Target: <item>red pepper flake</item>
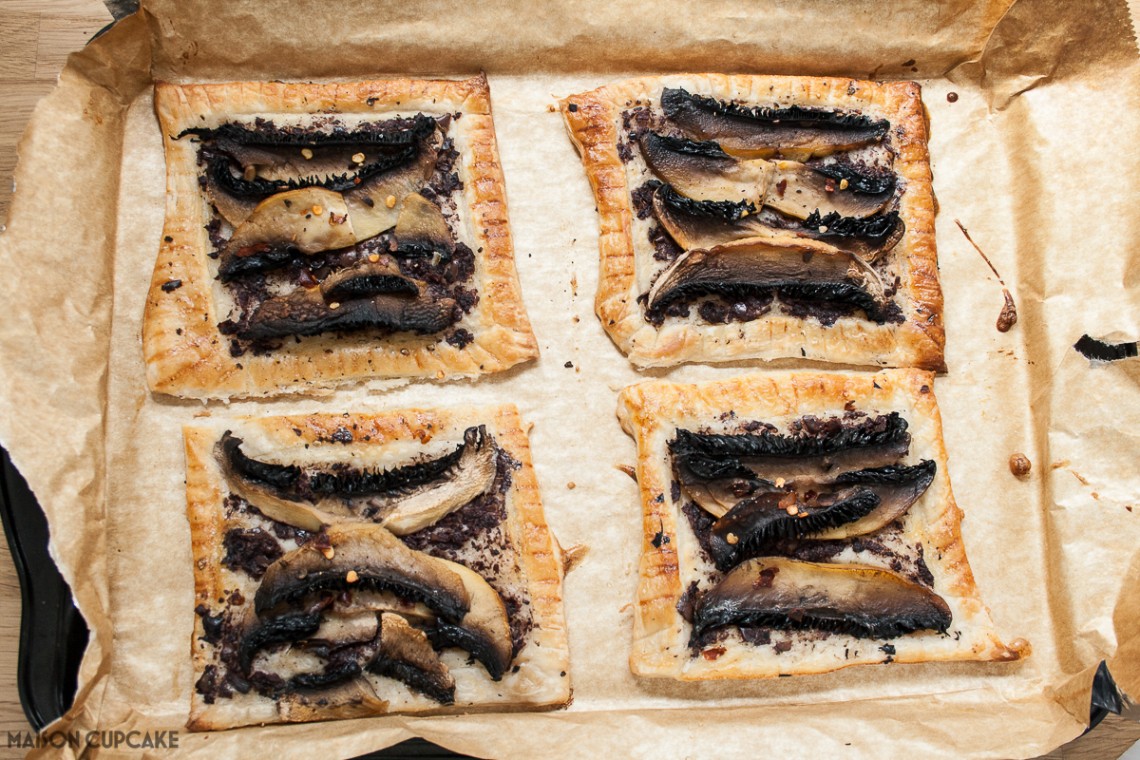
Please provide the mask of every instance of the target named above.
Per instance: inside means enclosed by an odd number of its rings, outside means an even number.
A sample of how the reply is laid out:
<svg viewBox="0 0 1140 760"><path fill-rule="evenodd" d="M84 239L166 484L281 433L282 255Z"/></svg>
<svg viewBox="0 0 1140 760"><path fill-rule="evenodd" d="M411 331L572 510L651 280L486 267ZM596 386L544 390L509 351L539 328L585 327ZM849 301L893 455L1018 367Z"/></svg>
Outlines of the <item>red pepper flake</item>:
<svg viewBox="0 0 1140 760"><path fill-rule="evenodd" d="M776 188L777 193L781 198L784 196L787 186L787 179L782 179L776 184Z"/></svg>
<svg viewBox="0 0 1140 760"><path fill-rule="evenodd" d="M306 288L311 288L316 287L319 283L309 270L302 268L297 275L298 284Z"/></svg>
<svg viewBox="0 0 1140 760"><path fill-rule="evenodd" d="M723 646L718 646L709 649L703 650L702 655L707 661L714 661L724 654L725 654L726 650Z"/></svg>

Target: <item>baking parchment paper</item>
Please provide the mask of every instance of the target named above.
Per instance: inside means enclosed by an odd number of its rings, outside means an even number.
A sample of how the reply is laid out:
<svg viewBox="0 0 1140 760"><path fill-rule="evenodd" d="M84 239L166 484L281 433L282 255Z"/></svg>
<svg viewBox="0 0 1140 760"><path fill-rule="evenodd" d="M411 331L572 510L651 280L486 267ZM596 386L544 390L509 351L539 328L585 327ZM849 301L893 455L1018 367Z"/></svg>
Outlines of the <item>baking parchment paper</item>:
<svg viewBox="0 0 1140 760"><path fill-rule="evenodd" d="M1084 333L1130 341L1140 337L1137 256L1140 220L1133 210L1140 159L1140 68L1129 8L1122 0L953 2L640 3L627 1L337 4L304 0L233 3L156 0L71 59L55 92L41 103L21 144L10 220L0 240L0 298L8 311L0 325L0 437L50 518L53 552L92 631L75 707L53 729L182 729L193 684L189 655L193 603L180 426L200 416L373 410L422 405L516 402L527 421L549 521L564 546L587 544L591 551L565 583L575 702L552 713L374 719L179 735L179 754L204 756L350 756L419 735L460 752L493 757L752 757L759 751L796 757L1030 756L1051 750L1083 730L1095 665L1105 658L1124 691L1140 695L1140 360L1095 366L1069 348ZM1023 663L861 667L822 676L736 684L681 684L633 679L626 662L641 532L635 484L614 466L634 462L634 447L613 418L617 390L647 376L693 381L764 369L766 365L691 366L637 374L607 339L591 310L597 279L597 221L590 189L553 105L557 98L633 74L686 70L920 79L928 111L950 371L936 382L966 546L981 591L1006 638L1027 637L1034 655ZM149 395L144 382L139 323L163 222L165 173L149 88L153 80L361 78L389 75L468 75L488 71L524 298L543 352L540 361L478 382L362 386L327 395L205 405ZM988 254L1016 298L1021 321L1008 334L995 331L1002 287L954 224L957 218ZM1028 454L1034 469L1025 481L1012 477L1006 463L1014 451Z"/></svg>

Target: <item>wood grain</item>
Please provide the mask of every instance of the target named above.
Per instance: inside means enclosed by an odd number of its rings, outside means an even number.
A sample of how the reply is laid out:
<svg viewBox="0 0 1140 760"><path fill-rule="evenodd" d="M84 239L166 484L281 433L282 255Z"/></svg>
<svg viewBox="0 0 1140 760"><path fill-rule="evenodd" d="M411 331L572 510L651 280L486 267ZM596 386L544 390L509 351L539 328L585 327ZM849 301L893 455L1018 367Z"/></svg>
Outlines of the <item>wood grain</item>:
<svg viewBox="0 0 1140 760"><path fill-rule="evenodd" d="M0 0L0 226L7 218L18 140L37 102L50 91L69 53L80 48L112 19L103 4L95 0ZM18 696L16 684L20 607L19 585L6 542L0 541L0 758L22 757L23 751L6 749L6 732L29 730ZM1140 722L1110 715L1097 729L1045 756L1045 760L1107 760L1118 757L1140 737Z"/></svg>

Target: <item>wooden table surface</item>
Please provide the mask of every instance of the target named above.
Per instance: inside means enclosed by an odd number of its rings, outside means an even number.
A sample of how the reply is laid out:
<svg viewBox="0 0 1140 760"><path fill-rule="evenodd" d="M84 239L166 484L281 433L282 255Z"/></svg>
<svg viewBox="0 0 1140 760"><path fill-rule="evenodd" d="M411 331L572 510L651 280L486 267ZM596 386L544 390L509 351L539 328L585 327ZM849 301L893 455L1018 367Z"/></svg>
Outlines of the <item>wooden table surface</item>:
<svg viewBox="0 0 1140 760"><path fill-rule="evenodd" d="M52 89L69 53L80 48L98 31L111 21L111 16L100 0L0 0L0 226L6 219L12 190L11 179L16 160L16 145L36 103ZM16 682L20 605L19 587L6 542L0 541L0 758L21 757L21 751L5 749L6 732L29 729L18 698ZM1117 758L1133 743L1140 740L1140 722L1110 715L1096 730L1045 756L1051 760L1097 759L1104 760Z"/></svg>

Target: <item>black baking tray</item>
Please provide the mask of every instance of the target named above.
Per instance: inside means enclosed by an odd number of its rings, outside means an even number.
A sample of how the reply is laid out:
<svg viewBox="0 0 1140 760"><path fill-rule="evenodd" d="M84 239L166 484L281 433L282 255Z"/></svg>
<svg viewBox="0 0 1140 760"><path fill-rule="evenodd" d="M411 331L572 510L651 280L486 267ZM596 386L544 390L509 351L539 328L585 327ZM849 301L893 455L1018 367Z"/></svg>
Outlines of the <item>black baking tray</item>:
<svg viewBox="0 0 1140 760"><path fill-rule="evenodd" d="M65 713L74 699L80 662L88 637L87 625L74 606L70 590L48 553L48 527L41 508L22 477L12 464L7 452L0 447L0 515L21 586L22 610L17 679L20 699L29 723L38 731ZM1099 724L1109 712L1120 714L1123 700L1103 661L1095 675L1091 697L1089 730ZM464 757L421 739L413 739L361 758L451 758Z"/></svg>

